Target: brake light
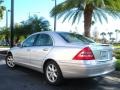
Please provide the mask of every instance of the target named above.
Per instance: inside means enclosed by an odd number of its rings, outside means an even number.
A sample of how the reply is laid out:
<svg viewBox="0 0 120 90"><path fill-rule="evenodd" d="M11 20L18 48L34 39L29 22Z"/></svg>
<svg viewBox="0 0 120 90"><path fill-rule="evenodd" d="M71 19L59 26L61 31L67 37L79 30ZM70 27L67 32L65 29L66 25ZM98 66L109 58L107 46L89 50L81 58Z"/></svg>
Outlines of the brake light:
<svg viewBox="0 0 120 90"><path fill-rule="evenodd" d="M74 60L94 60L95 58L92 51L89 47L86 47L82 49L73 59Z"/></svg>

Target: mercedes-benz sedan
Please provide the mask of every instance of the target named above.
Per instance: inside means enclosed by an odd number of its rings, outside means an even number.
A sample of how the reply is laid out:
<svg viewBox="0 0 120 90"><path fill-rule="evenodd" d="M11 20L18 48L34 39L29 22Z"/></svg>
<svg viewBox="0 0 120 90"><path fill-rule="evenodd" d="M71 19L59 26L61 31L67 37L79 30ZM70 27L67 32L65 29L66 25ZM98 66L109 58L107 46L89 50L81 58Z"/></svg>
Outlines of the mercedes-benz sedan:
<svg viewBox="0 0 120 90"><path fill-rule="evenodd" d="M53 32L49 31L47 32L39 32L31 35L24 41L20 44L15 47L11 48L8 53L6 59L6 63L10 68L14 68L17 65L19 65L27 67L41 72L45 74L47 81L51 84L56 84L60 83L63 78L79 78L94 77L99 76L110 73L110 72L114 71L115 67L114 69L115 62L114 58L112 54L112 49L111 45L104 44L100 44L96 43L92 40L88 38L78 34L66 32Z"/></svg>

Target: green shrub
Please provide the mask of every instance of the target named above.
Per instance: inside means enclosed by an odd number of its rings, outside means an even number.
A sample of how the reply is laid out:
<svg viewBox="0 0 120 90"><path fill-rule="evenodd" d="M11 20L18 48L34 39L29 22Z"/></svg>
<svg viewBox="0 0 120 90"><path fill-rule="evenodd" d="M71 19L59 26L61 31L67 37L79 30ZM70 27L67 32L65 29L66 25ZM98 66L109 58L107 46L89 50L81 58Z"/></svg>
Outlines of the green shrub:
<svg viewBox="0 0 120 90"><path fill-rule="evenodd" d="M118 48L119 49L115 49L113 53L115 54L113 55L117 58L115 59L120 59L120 49Z"/></svg>
<svg viewBox="0 0 120 90"><path fill-rule="evenodd" d="M116 59L120 59L120 55L118 54L116 54L115 57Z"/></svg>
<svg viewBox="0 0 120 90"><path fill-rule="evenodd" d="M120 72L120 59L118 59L116 63L116 70L119 70Z"/></svg>
<svg viewBox="0 0 120 90"><path fill-rule="evenodd" d="M120 43L115 43L112 45L116 46L120 46Z"/></svg>
<svg viewBox="0 0 120 90"><path fill-rule="evenodd" d="M116 49L113 51L117 54L120 54L120 49L118 49L120 48Z"/></svg>

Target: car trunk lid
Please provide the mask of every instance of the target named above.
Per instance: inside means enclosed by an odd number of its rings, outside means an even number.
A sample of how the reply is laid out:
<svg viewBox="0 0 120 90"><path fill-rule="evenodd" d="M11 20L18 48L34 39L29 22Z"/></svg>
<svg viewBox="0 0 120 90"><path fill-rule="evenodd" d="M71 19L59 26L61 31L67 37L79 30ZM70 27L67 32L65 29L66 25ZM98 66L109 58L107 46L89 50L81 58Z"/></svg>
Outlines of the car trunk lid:
<svg viewBox="0 0 120 90"><path fill-rule="evenodd" d="M91 48L96 60L99 61L105 61L112 60L112 49L111 45L107 44L98 44L94 43L96 44L90 44L89 47Z"/></svg>

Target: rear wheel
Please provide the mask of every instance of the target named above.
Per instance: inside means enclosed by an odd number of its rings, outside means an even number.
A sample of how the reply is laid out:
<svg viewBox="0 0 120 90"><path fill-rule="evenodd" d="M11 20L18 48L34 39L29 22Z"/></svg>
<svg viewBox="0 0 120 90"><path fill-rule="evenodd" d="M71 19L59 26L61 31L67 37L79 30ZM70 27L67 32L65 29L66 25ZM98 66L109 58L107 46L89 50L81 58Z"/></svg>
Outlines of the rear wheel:
<svg viewBox="0 0 120 90"><path fill-rule="evenodd" d="M7 55L6 59L6 63L8 67L12 68L16 67L15 66L14 60L12 55Z"/></svg>
<svg viewBox="0 0 120 90"><path fill-rule="evenodd" d="M104 79L104 76L97 76L93 78L97 80L99 81Z"/></svg>
<svg viewBox="0 0 120 90"><path fill-rule="evenodd" d="M51 61L47 63L45 69L45 75L47 80L49 84L56 85L60 84L63 78L62 79L62 74L60 68L59 67L55 62Z"/></svg>

